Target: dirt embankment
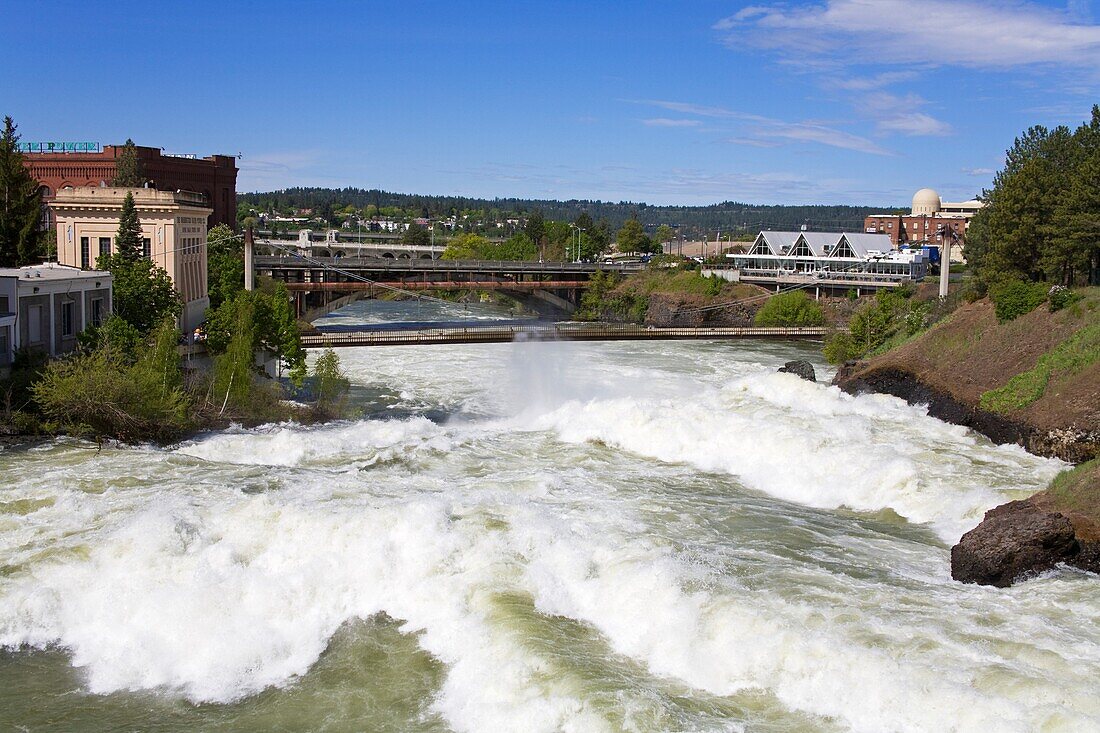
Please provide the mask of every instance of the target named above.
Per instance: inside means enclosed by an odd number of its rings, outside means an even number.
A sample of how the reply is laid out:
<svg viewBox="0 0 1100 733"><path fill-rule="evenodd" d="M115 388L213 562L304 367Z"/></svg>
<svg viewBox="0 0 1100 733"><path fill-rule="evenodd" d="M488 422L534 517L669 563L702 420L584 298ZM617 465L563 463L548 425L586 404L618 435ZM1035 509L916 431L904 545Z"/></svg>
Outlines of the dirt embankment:
<svg viewBox="0 0 1100 733"><path fill-rule="evenodd" d="M1082 302L1052 314L1043 306L1010 322L998 323L992 303L983 301L961 307L947 319L906 344L867 361L845 364L834 381L848 392L874 391L893 394L913 403L927 404L930 414L950 422L968 426L1001 443L1016 442L1032 452L1083 464L1058 476L1049 488L1027 499L992 508L977 527L965 534L951 552L952 577L959 581L1004 587L1062 564L1100 573L1100 292L1092 289Z"/></svg>
<svg viewBox="0 0 1100 733"><path fill-rule="evenodd" d="M838 373L835 383L848 392L874 391L893 394L915 404L928 404L930 414L950 422L970 427L1001 443L1017 443L1037 454L1057 457L1076 463L1100 456L1100 361L1082 364L1079 358L1072 368L1062 368L1045 358L1077 334L1100 323L1100 308L1074 307L1051 314L1044 306L1003 325L997 321L992 304L985 300L962 306L949 317L910 342L870 360L846 364ZM1014 384L1025 383L1031 395L988 410L988 397L983 408L983 395L1004 388L1021 375Z"/></svg>

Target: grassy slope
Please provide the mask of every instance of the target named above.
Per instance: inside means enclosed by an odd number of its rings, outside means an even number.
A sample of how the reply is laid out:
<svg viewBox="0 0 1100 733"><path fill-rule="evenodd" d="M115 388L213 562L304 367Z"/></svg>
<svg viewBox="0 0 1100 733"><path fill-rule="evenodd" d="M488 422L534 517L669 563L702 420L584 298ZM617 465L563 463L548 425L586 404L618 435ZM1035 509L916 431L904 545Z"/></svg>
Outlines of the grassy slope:
<svg viewBox="0 0 1100 733"><path fill-rule="evenodd" d="M1090 431L1100 430L1100 288L1090 288L1081 304L1052 314L1045 305L1011 322L998 323L989 300L962 306L946 320L895 349L872 359L860 372L883 368L904 370L958 399L1050 431L1071 426ZM1095 459L1059 475L1048 489L1035 496L1035 501L1044 508L1068 515L1080 540L1100 541L1100 459Z"/></svg>
<svg viewBox="0 0 1100 733"><path fill-rule="evenodd" d="M1096 542L1100 541L1100 459L1095 459L1062 473L1056 477L1048 489L1036 495L1033 499L1039 506L1052 511L1058 511L1068 516L1074 526L1078 540Z"/></svg>
<svg viewBox="0 0 1100 733"><path fill-rule="evenodd" d="M995 317L992 304L988 300L962 306L946 320L895 349L870 360L865 370L892 368L912 373L924 382L968 404L976 404L1047 431L1072 426L1087 430L1100 430L1100 289L1092 288L1084 302L1052 314L1043 306L1013 321L1001 324Z"/></svg>

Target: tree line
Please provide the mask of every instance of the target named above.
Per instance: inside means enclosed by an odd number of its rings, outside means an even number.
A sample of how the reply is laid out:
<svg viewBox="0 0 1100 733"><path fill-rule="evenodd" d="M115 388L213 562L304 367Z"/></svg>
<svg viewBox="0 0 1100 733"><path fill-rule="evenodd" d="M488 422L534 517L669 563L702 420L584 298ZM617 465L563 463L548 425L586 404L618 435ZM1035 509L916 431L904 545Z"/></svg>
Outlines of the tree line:
<svg viewBox="0 0 1100 733"><path fill-rule="evenodd" d="M537 212L547 220L574 221L583 213L596 220L605 220L611 229L619 229L629 220L637 220L648 232L663 224L678 229L680 234L690 239L714 235L719 231L733 233L755 233L761 229L797 230L803 225L818 231L861 231L867 214L896 210L900 207L811 205L807 206L759 205L730 201L704 206L655 206L640 202L571 199L567 200L508 198L483 198L405 194L376 189L295 187L278 191L237 194L239 205L244 211L271 212L290 214L306 208L338 228L349 215L386 216L397 218L439 218L467 216L471 219L491 225L511 219L524 219Z"/></svg>

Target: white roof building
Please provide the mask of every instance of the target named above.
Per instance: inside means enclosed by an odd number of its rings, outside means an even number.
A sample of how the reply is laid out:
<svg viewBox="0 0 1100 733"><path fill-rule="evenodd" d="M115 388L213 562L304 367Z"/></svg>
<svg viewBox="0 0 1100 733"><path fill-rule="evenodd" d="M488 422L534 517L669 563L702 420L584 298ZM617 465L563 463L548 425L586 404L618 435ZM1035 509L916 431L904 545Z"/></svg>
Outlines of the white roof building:
<svg viewBox="0 0 1100 733"><path fill-rule="evenodd" d="M48 262L42 265L14 268L0 268L0 367L9 367L16 352L22 349L34 349L54 356L76 349L77 335L90 325L99 325L112 311L112 276L110 272L75 268Z"/></svg>

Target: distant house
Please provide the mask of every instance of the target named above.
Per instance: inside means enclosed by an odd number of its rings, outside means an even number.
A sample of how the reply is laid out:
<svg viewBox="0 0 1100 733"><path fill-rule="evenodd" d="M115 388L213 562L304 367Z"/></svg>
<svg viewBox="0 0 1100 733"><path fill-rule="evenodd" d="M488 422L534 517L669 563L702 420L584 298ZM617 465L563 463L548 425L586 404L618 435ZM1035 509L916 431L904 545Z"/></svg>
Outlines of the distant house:
<svg viewBox="0 0 1100 733"><path fill-rule="evenodd" d="M106 271L86 270L50 263L20 268L0 268L0 367L9 367L16 352L21 349L38 350L55 357L77 347L77 335L90 325L97 325L107 318L112 309L112 274Z"/></svg>

